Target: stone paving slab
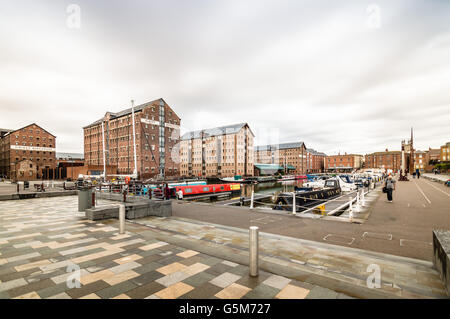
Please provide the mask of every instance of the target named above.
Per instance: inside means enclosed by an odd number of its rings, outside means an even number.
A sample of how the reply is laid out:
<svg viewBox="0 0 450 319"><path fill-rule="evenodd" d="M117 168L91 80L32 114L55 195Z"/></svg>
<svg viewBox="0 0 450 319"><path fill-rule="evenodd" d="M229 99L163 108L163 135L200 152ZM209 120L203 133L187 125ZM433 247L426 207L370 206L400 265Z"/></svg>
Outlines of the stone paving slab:
<svg viewBox="0 0 450 319"><path fill-rule="evenodd" d="M77 212L77 197L59 197L27 200L0 202L0 220L1 230L0 239L0 298L49 298L53 299L82 298L92 299L103 298L234 298L306 298L315 286L281 276L262 271L257 279L249 277L247 266L224 258L220 258L159 239L159 234L171 234L167 232L148 231L148 227L127 223L127 233L119 236L116 222L93 223L85 219L84 214ZM70 270L79 266L81 283L79 288L72 286L76 283ZM53 223L57 219L59 224Z"/></svg>

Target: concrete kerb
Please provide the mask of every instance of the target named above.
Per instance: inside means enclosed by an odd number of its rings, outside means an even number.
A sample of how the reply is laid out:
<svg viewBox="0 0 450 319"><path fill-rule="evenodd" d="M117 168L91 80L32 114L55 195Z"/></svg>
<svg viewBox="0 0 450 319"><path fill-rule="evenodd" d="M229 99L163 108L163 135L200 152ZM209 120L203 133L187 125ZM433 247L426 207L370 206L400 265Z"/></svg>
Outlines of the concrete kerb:
<svg viewBox="0 0 450 319"><path fill-rule="evenodd" d="M51 191L45 192L24 192L17 194L18 193L0 195L0 201L15 200L27 199L42 198L58 197L67 196L72 196L77 195L77 191L76 190L72 190L70 191L63 191L49 192Z"/></svg>
<svg viewBox="0 0 450 319"><path fill-rule="evenodd" d="M135 201L130 203L126 202L127 203L119 202L125 205L126 213L126 219L135 219L147 217L152 216L164 217L168 217L172 216L172 205L171 201L157 201L146 199L142 199L139 201ZM115 218L119 218L119 205L111 205L99 206L88 209L86 209L85 213L87 219L95 221L96 220L101 220Z"/></svg>

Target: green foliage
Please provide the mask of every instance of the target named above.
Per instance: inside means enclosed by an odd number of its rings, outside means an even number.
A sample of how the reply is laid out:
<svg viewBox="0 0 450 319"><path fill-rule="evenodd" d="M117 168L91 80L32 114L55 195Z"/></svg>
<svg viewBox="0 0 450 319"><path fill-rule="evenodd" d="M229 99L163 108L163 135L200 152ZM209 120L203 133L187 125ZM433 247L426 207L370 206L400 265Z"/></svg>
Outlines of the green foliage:
<svg viewBox="0 0 450 319"><path fill-rule="evenodd" d="M435 168L439 170L444 171L450 170L450 162L446 163L442 163L435 165Z"/></svg>

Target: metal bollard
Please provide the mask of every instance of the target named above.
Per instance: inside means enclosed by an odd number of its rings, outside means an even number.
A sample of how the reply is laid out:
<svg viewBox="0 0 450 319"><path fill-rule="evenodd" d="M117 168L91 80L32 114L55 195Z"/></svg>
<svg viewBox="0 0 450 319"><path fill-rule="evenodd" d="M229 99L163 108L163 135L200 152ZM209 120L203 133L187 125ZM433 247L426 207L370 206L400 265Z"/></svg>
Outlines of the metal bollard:
<svg viewBox="0 0 450 319"><path fill-rule="evenodd" d="M349 210L349 219L351 223L353 220L353 206L352 201L354 200L350 197L349 196L350 201Z"/></svg>
<svg viewBox="0 0 450 319"><path fill-rule="evenodd" d="M252 189L251 198L250 209L253 209L254 207L254 192Z"/></svg>
<svg viewBox="0 0 450 319"><path fill-rule="evenodd" d="M255 226L251 226L249 229L249 259L250 257L249 264L249 272L250 276L255 277L259 275L258 270L259 248L259 227Z"/></svg>
<svg viewBox="0 0 450 319"><path fill-rule="evenodd" d="M361 210L360 197L360 193L361 192L357 191L356 198L356 211L359 213Z"/></svg>
<svg viewBox="0 0 450 319"><path fill-rule="evenodd" d="M96 206L96 202L95 189L94 190L92 193L92 207L95 207Z"/></svg>
<svg viewBox="0 0 450 319"><path fill-rule="evenodd" d="M124 234L125 230L125 205L121 205L123 204L119 205L119 234Z"/></svg>
<svg viewBox="0 0 450 319"><path fill-rule="evenodd" d="M296 213L296 198L295 194L296 195L294 191L293 193L293 198L292 202L293 204L292 209L292 213L295 217Z"/></svg>

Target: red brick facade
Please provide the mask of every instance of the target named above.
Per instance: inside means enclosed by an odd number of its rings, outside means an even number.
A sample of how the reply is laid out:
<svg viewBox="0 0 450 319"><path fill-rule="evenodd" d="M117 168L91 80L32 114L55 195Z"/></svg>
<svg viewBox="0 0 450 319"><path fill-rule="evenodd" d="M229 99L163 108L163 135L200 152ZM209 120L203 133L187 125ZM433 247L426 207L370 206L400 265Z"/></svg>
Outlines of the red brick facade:
<svg viewBox="0 0 450 319"><path fill-rule="evenodd" d="M347 172L355 170L362 168L363 162L363 156L354 154L345 154L343 155L337 155L327 156L325 162L325 170L330 171L343 172Z"/></svg>
<svg viewBox="0 0 450 319"><path fill-rule="evenodd" d="M401 169L401 151L386 151L384 152L376 152L365 156L365 167L368 168L391 169L396 172ZM407 154L405 154L405 161L407 156L410 156Z"/></svg>
<svg viewBox="0 0 450 319"><path fill-rule="evenodd" d="M154 101L135 107L136 152L137 156L137 166L138 178L143 179L157 176L162 170L165 177L179 176L179 160L180 118L162 98ZM132 174L134 169L133 133L131 108L117 113L107 112L103 118L84 128L84 151L85 165L103 165L103 145L102 122L104 126L106 165L117 165L117 174Z"/></svg>
<svg viewBox="0 0 450 319"><path fill-rule="evenodd" d="M0 175L4 176L9 179L23 181L27 180L48 179L53 179L57 178L55 146L56 142L56 137L39 126L34 123L17 130L11 130L1 135L0 142Z"/></svg>
<svg viewBox="0 0 450 319"><path fill-rule="evenodd" d="M312 149L307 149L307 173L319 173L324 172L326 154L318 152Z"/></svg>

